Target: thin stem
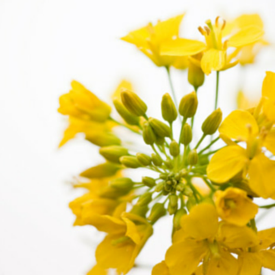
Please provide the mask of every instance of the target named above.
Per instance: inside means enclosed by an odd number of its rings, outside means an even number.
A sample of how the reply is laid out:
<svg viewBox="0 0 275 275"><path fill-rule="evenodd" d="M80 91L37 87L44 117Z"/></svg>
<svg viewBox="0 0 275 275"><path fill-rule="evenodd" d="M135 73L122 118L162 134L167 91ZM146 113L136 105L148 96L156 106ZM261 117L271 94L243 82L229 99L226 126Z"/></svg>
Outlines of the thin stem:
<svg viewBox="0 0 275 275"><path fill-rule="evenodd" d="M195 148L193 149L197 149L206 136L204 133L201 138L198 142Z"/></svg>
<svg viewBox="0 0 275 275"><path fill-rule="evenodd" d="M220 72L218 70L216 73L216 88L215 103L215 110L217 109L218 103L219 88L219 76Z"/></svg>
<svg viewBox="0 0 275 275"><path fill-rule="evenodd" d="M200 155L209 148L216 142L221 138L219 137L217 137L217 138L210 142L210 144L201 150L198 154Z"/></svg>
<svg viewBox="0 0 275 275"><path fill-rule="evenodd" d="M275 203L273 204L272 204L261 206L258 207L264 209L269 209L273 207L275 207Z"/></svg>
<svg viewBox="0 0 275 275"><path fill-rule="evenodd" d="M137 131L122 123L116 120L110 116L109 119L110 120L116 123L121 126L122 126L135 133L141 135L141 133Z"/></svg>
<svg viewBox="0 0 275 275"><path fill-rule="evenodd" d="M165 67L167 72L170 86L172 95L175 102L175 104L178 108L178 104L175 92L172 81L171 77L170 70L169 66L167 66Z"/></svg>
<svg viewBox="0 0 275 275"><path fill-rule="evenodd" d="M211 190L213 192L217 191L216 190L213 185L212 185L210 181L207 181L209 180L205 177L201 177L203 178L205 182Z"/></svg>
<svg viewBox="0 0 275 275"><path fill-rule="evenodd" d="M194 115L191 119L191 129L193 129L194 121L195 117ZM194 87L194 89L197 95L198 89L200 87Z"/></svg>

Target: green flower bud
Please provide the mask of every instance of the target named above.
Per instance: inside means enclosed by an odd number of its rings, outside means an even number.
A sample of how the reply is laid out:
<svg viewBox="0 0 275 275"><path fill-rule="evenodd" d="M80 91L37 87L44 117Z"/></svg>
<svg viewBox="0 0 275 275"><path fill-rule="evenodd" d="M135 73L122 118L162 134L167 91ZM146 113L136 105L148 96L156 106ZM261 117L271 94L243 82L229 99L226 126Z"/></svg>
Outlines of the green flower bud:
<svg viewBox="0 0 275 275"><path fill-rule="evenodd" d="M191 126L187 123L185 123L182 129L180 137L180 143L184 144L186 147L192 140L192 130Z"/></svg>
<svg viewBox="0 0 275 275"><path fill-rule="evenodd" d="M146 166L150 165L152 160L151 161L151 157L145 154L141 153L137 153L136 156L138 160L141 164L141 165Z"/></svg>
<svg viewBox="0 0 275 275"><path fill-rule="evenodd" d="M196 165L197 164L199 159L196 149L194 149L190 151L188 155L188 163L192 166Z"/></svg>
<svg viewBox="0 0 275 275"><path fill-rule="evenodd" d="M179 113L185 118L190 118L194 116L196 112L198 104L197 94L194 92L188 94L182 98L179 107Z"/></svg>
<svg viewBox="0 0 275 275"><path fill-rule="evenodd" d="M130 188L131 189L124 188L126 189L121 188L117 188L110 186L106 186L106 187L101 190L100 189L99 195L101 198L116 199L119 197L127 195L132 189Z"/></svg>
<svg viewBox="0 0 275 275"><path fill-rule="evenodd" d="M155 223L157 220L166 215L166 211L164 205L161 203L156 203L152 208L152 209L148 218L148 220L152 222L153 223Z"/></svg>
<svg viewBox="0 0 275 275"><path fill-rule="evenodd" d="M107 162L90 168L84 171L79 175L82 177L84 177L92 179L97 178L101 178L113 176L117 171L121 169L122 168L117 165L113 163Z"/></svg>
<svg viewBox="0 0 275 275"><path fill-rule="evenodd" d="M143 125L143 138L146 144L152 145L153 144L156 142L156 135L151 127L148 122L145 122Z"/></svg>
<svg viewBox="0 0 275 275"><path fill-rule="evenodd" d="M214 111L207 117L203 123L201 128L204 134L206 135L210 135L214 134L217 130L222 120L222 112L220 108L219 108Z"/></svg>
<svg viewBox="0 0 275 275"><path fill-rule="evenodd" d="M196 205L196 201L194 197L189 197L189 198L186 204L188 211L190 212L192 208Z"/></svg>
<svg viewBox="0 0 275 275"><path fill-rule="evenodd" d="M125 91L121 91L121 99L123 104L130 113L137 116L144 116L147 110L147 106L139 97L139 96L132 92L127 90L123 90Z"/></svg>
<svg viewBox="0 0 275 275"><path fill-rule="evenodd" d="M124 156L119 158L120 163L121 163L127 167L128 168L136 168L141 167L141 165L138 160L135 156Z"/></svg>
<svg viewBox="0 0 275 275"><path fill-rule="evenodd" d="M145 218L146 214L148 211L149 210L148 205L138 206L140 205L134 205L130 212L131 213Z"/></svg>
<svg viewBox="0 0 275 275"><path fill-rule="evenodd" d="M162 114L163 119L171 123L176 120L178 113L177 115L177 110L175 105L171 97L168 93L167 93L163 95L161 104Z"/></svg>
<svg viewBox="0 0 275 275"><path fill-rule="evenodd" d="M126 122L127 123L131 125L139 125L139 118L136 116L130 113L123 105L118 99L113 100L113 102L116 109L119 114Z"/></svg>
<svg viewBox="0 0 275 275"><path fill-rule="evenodd" d="M171 158L167 157L167 158L164 162L164 163L168 169L172 169L174 166L174 164Z"/></svg>
<svg viewBox="0 0 275 275"><path fill-rule="evenodd" d="M154 190L156 192L158 192L162 191L165 184L164 180L163 182L162 180L161 182L159 182L156 186Z"/></svg>
<svg viewBox="0 0 275 275"><path fill-rule="evenodd" d="M181 227L180 222L182 217L187 214L186 210L184 209L179 209L175 214L173 220L173 225L175 230L179 230Z"/></svg>
<svg viewBox="0 0 275 275"><path fill-rule="evenodd" d="M164 138L165 137L170 137L171 135L171 130L169 126L157 119L153 118L150 117L148 121L150 126L151 126L154 131L155 132L157 136Z"/></svg>
<svg viewBox="0 0 275 275"><path fill-rule="evenodd" d="M146 177L142 177L142 183L147 186L150 187L150 188L155 186L156 185L155 181L156 180L150 177L144 176Z"/></svg>
<svg viewBox="0 0 275 275"><path fill-rule="evenodd" d="M181 182L177 184L176 189L177 191L182 192L185 188L185 184L182 182Z"/></svg>
<svg viewBox="0 0 275 275"><path fill-rule="evenodd" d="M178 203L178 196L175 194L171 194L169 197L169 203L171 206L172 207L177 207Z"/></svg>
<svg viewBox="0 0 275 275"><path fill-rule="evenodd" d="M156 166L160 166L162 163L163 162L160 156L154 153L151 154L153 164Z"/></svg>
<svg viewBox="0 0 275 275"><path fill-rule="evenodd" d="M143 193L145 194L141 195L136 204L136 205L141 206L147 205L151 202L152 198L152 193Z"/></svg>
<svg viewBox="0 0 275 275"><path fill-rule="evenodd" d="M113 146L108 146L100 148L99 153L107 160L113 162L120 163L119 160L119 158L123 156L128 155L128 150L125 148L121 146L117 146L115 145Z"/></svg>
<svg viewBox="0 0 275 275"><path fill-rule="evenodd" d="M113 145L120 145L121 143L120 139L118 137L111 133L105 132L97 132L99 133L87 134L86 135L85 139L96 145L101 147Z"/></svg>
<svg viewBox="0 0 275 275"><path fill-rule="evenodd" d="M175 207L171 206L170 202L168 205L168 212L171 216L172 215L177 211L177 207Z"/></svg>
<svg viewBox="0 0 275 275"><path fill-rule="evenodd" d="M117 189L130 190L131 190L134 184L134 183L130 178L124 177L120 177L122 178L116 178L112 180L109 182L110 186Z"/></svg>
<svg viewBox="0 0 275 275"><path fill-rule="evenodd" d="M193 192L191 188L187 186L186 186L183 192L183 194L189 197L193 196Z"/></svg>
<svg viewBox="0 0 275 275"><path fill-rule="evenodd" d="M171 155L174 157L178 156L179 154L179 145L174 139L170 144L169 150Z"/></svg>
<svg viewBox="0 0 275 275"><path fill-rule="evenodd" d="M165 143L165 138L161 137L160 138L157 134L156 137L156 142L154 142L158 145L163 145L164 141Z"/></svg>
<svg viewBox="0 0 275 275"><path fill-rule="evenodd" d="M188 82L196 89L201 86L203 85L204 81L204 73L200 67L198 66L197 66L191 62L189 62L188 73Z"/></svg>

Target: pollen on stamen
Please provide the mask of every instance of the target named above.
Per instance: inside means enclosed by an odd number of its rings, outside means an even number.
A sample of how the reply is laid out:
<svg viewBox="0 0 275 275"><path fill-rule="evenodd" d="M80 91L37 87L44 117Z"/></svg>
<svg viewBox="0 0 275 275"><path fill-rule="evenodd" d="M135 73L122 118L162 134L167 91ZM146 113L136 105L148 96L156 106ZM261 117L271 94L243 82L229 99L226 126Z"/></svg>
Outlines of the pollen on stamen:
<svg viewBox="0 0 275 275"><path fill-rule="evenodd" d="M206 25L204 28L207 34L208 35L209 35L211 31Z"/></svg>
<svg viewBox="0 0 275 275"><path fill-rule="evenodd" d="M200 26L199 25L198 29L201 34L204 35L206 34L205 30Z"/></svg>

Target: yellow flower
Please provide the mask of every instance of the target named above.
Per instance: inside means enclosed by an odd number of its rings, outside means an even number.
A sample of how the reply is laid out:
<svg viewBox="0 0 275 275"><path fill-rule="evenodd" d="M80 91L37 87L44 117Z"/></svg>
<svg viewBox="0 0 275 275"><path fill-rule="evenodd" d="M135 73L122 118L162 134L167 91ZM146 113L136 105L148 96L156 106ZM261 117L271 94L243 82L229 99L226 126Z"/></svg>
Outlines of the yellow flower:
<svg viewBox="0 0 275 275"><path fill-rule="evenodd" d="M171 18L165 21L159 21L154 27L151 22L146 26L135 31L130 32L129 34L121 39L132 44L136 45L139 49L142 52L154 62L158 66L169 66L176 62L175 66L184 67L186 63L186 59L178 59L177 62L175 57L167 56L160 56L160 49L163 44L164 43L178 37L180 24L184 16L184 14Z"/></svg>
<svg viewBox="0 0 275 275"><path fill-rule="evenodd" d="M185 215L181 220L182 229L179 230L174 234L173 243L166 253L165 262L171 275L190 275L197 271L199 275L198 266L202 261L202 268L205 275L237 274L238 268L238 262L230 252L239 249L246 249L259 243L256 235L249 227L240 227L223 222L219 222L216 210L213 205L206 203L202 203L192 208L189 215Z"/></svg>
<svg viewBox="0 0 275 275"><path fill-rule="evenodd" d="M259 101L260 100L255 101L257 100L251 100L250 98L246 97L246 95L241 91L239 91L237 95L237 107L238 109L247 110L249 109L249 111L253 109L253 107L255 107Z"/></svg>
<svg viewBox="0 0 275 275"><path fill-rule="evenodd" d="M72 116L84 120L90 120L99 122L103 122L107 120L110 114L111 110L110 106L101 100L95 95L84 87L83 85L76 81L72 81L71 85L72 88L69 93L63 95L59 98L60 106L58 112L62 114Z"/></svg>
<svg viewBox="0 0 275 275"><path fill-rule="evenodd" d="M135 259L153 232L152 226L142 217L129 213L123 213L120 218L117 217L92 215L90 218L91 224L99 230L107 233L107 235L103 241L99 244L96 250L96 258L98 266L104 269L115 268L118 274L125 274L134 266Z"/></svg>
<svg viewBox="0 0 275 275"><path fill-rule="evenodd" d="M98 265L96 265L86 274L89 275L108 275L108 270L102 268Z"/></svg>
<svg viewBox="0 0 275 275"><path fill-rule="evenodd" d="M262 267L270 269L275 271L275 249L273 248L275 243L275 228L271 228L258 232L258 237L260 240L260 244L251 248L249 251L239 252L240 269L238 274L243 275L259 275Z"/></svg>
<svg viewBox="0 0 275 275"><path fill-rule="evenodd" d="M263 82L262 90L263 104L263 109L264 113L269 120L273 122L275 122L275 73L271 72L266 72L266 76Z"/></svg>
<svg viewBox="0 0 275 275"><path fill-rule="evenodd" d="M246 192L237 188L230 187L223 191L219 190L215 192L214 199L218 215L225 221L232 224L239 226L245 226L250 220L254 218L258 211L258 206L252 202L252 200L248 197Z"/></svg>
<svg viewBox="0 0 275 275"><path fill-rule="evenodd" d="M205 21L207 26L203 28L199 26L199 30L205 38L205 43L198 41L190 40L179 38L168 42L162 45L161 52L163 55L174 56L191 56L203 52L203 55L200 62L201 67L205 74L210 74L212 70L218 71L230 68L236 65L239 61L232 61L237 55L242 47L256 43L262 39L264 32L258 25L252 24L250 20L248 20L238 27L237 30L233 29L233 32L229 34L224 32L226 24L225 20L221 20L217 17L214 25L210 20ZM230 54L226 51L230 46L236 49Z"/></svg>

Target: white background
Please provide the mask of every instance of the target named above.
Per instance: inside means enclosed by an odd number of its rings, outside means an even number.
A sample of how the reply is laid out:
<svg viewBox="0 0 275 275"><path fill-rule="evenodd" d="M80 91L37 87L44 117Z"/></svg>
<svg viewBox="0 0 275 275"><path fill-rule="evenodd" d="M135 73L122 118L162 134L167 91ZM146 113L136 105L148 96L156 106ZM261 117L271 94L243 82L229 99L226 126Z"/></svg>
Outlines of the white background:
<svg viewBox="0 0 275 275"><path fill-rule="evenodd" d="M190 38L201 38L197 28L207 19L214 19L218 14L231 18L243 13L259 12L264 20L267 38L275 43L275 2L271 0L228 1L146 0L133 1L125 0L77 0L0 0L0 128L0 275L66 275L83 275L94 265L94 249L102 235L88 227L71 227L74 219L67 205L74 198L81 193L73 190L69 182L72 177L99 161L96 148L81 139L72 141L58 151L57 147L66 124L64 118L57 113L58 97L69 90L72 78L80 81L101 98L106 99L114 90L121 79L125 78L133 82L135 89L148 104L150 110L155 109L159 117L159 105L162 94L169 91L167 79L163 68L157 68L131 45L118 39L130 31L158 19L164 19L186 12L182 27L183 36ZM245 80L243 88L255 98L260 95L261 83L267 69L275 72L275 51L272 45L265 53L260 55L257 66L249 68L243 75L238 67L221 74L221 96L220 105L226 115L234 107L236 91L241 79ZM145 267L141 270L133 270L128 274L150 274L148 267L163 259L165 250L169 245L168 220L163 220L156 225L156 237L152 238L137 261ZM200 112L209 113L213 108L214 74L207 78L205 86L200 92ZM177 91L178 97L193 90L187 83L185 73L172 72ZM274 211L259 228L275 226ZM275 273L266 271L266 275Z"/></svg>

